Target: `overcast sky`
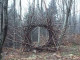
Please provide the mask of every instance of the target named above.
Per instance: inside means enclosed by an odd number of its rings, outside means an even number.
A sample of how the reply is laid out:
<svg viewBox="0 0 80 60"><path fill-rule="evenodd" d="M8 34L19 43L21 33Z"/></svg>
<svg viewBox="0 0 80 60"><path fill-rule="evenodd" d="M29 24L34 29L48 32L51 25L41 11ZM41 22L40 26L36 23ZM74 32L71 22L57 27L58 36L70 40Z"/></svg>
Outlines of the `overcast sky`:
<svg viewBox="0 0 80 60"><path fill-rule="evenodd" d="M24 17L24 15L28 10L28 0L23 0L22 1L21 5L22 3L22 14ZM20 9L19 5L19 1L21 0L16 0L16 8L19 13L19 7ZM51 0L44 0L46 4L47 8ZM13 1L14 0L9 0L8 4L9 2L9 7L10 7ZM33 0L29 0L32 4L32 2ZM38 0L35 0L36 1Z"/></svg>
<svg viewBox="0 0 80 60"><path fill-rule="evenodd" d="M28 10L28 0L23 0L22 1L22 15L24 15ZM80 9L80 0L76 0L76 11L78 11L79 13ZM16 8L19 13L19 7L20 9L19 5L19 1L21 0L16 0ZM44 0L48 8L48 6L51 0ZM9 7L10 7L13 1L14 0L9 0L8 4L9 2ZM32 4L32 2L33 0L29 0ZM38 0L35 0L36 1ZM61 0L59 0L59 1L60 1Z"/></svg>

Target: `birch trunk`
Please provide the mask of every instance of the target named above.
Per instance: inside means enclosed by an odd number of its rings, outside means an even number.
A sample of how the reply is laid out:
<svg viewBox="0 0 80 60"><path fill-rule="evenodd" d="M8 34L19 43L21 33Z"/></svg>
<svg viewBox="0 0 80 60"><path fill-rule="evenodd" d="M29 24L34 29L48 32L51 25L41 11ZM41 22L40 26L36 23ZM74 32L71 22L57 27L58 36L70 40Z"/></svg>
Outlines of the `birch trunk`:
<svg viewBox="0 0 80 60"><path fill-rule="evenodd" d="M40 43L40 27L38 27L38 47Z"/></svg>

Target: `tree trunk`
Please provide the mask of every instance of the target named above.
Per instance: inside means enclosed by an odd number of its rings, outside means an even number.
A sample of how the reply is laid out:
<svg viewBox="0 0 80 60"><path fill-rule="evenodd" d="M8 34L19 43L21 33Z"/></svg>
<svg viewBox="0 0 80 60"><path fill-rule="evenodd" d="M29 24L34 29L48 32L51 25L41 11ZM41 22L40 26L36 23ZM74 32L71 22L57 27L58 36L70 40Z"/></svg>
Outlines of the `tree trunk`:
<svg viewBox="0 0 80 60"><path fill-rule="evenodd" d="M0 45L0 60L1 60L1 53L2 53L3 44L4 44L6 38L6 35L7 35L7 27L8 27L8 14L7 13L8 0L4 0L4 1L2 0L1 4L2 3L2 14L1 14L1 45ZM4 14L3 11L4 11ZM3 16L4 15L4 17ZM4 22L3 21L4 20ZM4 2L4 3L3 3ZM3 18L4 18L4 19ZM4 24L4 25L3 25Z"/></svg>
<svg viewBox="0 0 80 60"><path fill-rule="evenodd" d="M40 43L40 27L38 27L38 47Z"/></svg>

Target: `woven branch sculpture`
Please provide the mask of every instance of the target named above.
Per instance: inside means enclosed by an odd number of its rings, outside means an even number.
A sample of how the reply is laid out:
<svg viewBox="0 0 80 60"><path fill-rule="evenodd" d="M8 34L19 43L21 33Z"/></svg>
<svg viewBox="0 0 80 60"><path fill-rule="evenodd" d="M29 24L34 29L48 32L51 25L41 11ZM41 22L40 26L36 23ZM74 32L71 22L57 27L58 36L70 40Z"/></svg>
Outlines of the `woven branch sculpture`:
<svg viewBox="0 0 80 60"><path fill-rule="evenodd" d="M23 44L24 50L25 51L30 51L34 49L39 50L43 51L42 50L56 51L56 47L58 44L58 38L57 40L58 37L57 30L54 30L56 29L52 27L54 26L49 25L45 25L41 24L35 25L36 24L32 25L29 25L24 27L24 37L25 35ZM48 30L49 34L49 38L45 45L37 47L33 46L32 47L31 35L31 31L35 28L37 27L42 27ZM54 49L49 48L52 46L54 46Z"/></svg>

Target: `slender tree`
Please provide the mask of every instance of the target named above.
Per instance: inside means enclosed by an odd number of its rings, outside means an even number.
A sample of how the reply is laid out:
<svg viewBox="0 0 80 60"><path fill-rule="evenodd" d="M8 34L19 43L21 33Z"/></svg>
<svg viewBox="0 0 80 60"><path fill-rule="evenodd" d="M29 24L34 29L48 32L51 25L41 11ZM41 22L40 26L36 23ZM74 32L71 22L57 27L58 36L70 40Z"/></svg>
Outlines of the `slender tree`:
<svg viewBox="0 0 80 60"><path fill-rule="evenodd" d="M13 44L13 48L17 47L16 46L15 41L16 43L16 37L15 39L16 34L15 25L15 20L16 22L15 17L15 8L16 4L15 6L16 2L15 4L16 0L14 0L14 8L13 6L14 10L14 37L13 41L14 39Z"/></svg>
<svg viewBox="0 0 80 60"><path fill-rule="evenodd" d="M75 0L74 0L73 5L74 3L73 8L73 30L75 31L73 31L75 35L76 31L76 21L75 10Z"/></svg>
<svg viewBox="0 0 80 60"><path fill-rule="evenodd" d="M67 5L66 18L64 22L64 27L60 37L59 38L59 42L60 40L59 44L61 44L62 40L63 40L64 36L66 33L68 27L69 17L71 12L72 4L73 0L70 0L68 5ZM67 3L66 2L66 4L67 4Z"/></svg>

